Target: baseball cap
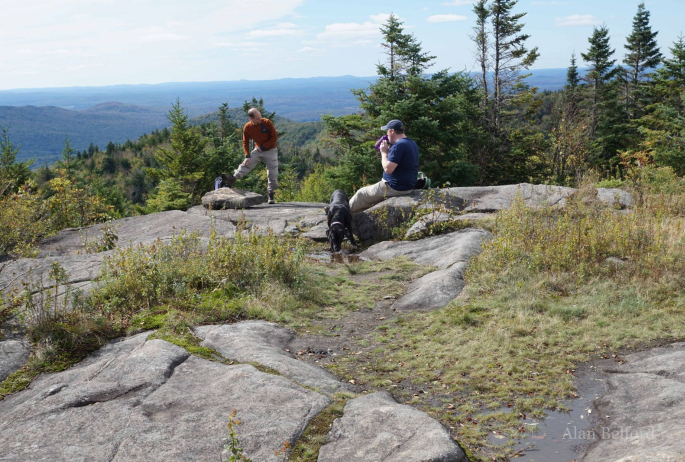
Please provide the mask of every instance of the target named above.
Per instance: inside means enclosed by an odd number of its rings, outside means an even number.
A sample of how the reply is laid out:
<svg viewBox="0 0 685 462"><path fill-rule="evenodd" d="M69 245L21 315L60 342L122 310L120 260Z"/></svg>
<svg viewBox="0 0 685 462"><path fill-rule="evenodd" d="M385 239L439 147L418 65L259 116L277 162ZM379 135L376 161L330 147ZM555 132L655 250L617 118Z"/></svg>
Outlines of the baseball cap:
<svg viewBox="0 0 685 462"><path fill-rule="evenodd" d="M400 130L404 129L404 127L401 121L394 119L393 119L385 125L386 126L381 127L381 130L395 129L395 130L399 129Z"/></svg>

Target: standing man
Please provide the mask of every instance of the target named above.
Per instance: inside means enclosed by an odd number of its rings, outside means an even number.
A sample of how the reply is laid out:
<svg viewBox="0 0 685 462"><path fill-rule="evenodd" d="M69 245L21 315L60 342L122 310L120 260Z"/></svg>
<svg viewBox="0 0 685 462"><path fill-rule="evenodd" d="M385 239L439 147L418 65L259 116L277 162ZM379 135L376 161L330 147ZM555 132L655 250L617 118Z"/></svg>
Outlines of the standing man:
<svg viewBox="0 0 685 462"><path fill-rule="evenodd" d="M400 120L392 120L380 129L385 130L388 140L382 142L380 148L383 171L382 180L375 184L361 188L354 195L350 201L350 208L352 213L363 211L382 201L387 198L409 194L413 191L418 178L419 152L417 144L405 135L405 128Z"/></svg>
<svg viewBox="0 0 685 462"><path fill-rule="evenodd" d="M260 111L256 108L251 108L247 113L250 120L246 123L243 129L243 147L245 155L245 159L234 172L233 175L222 174L225 186L231 187L235 184L236 180L245 176L263 159L266 165L267 171L268 183L267 188L269 204L275 204L274 192L278 185L278 158L277 143L278 135L272 122L266 118L262 118ZM249 150L249 140L253 140L255 147L251 153Z"/></svg>

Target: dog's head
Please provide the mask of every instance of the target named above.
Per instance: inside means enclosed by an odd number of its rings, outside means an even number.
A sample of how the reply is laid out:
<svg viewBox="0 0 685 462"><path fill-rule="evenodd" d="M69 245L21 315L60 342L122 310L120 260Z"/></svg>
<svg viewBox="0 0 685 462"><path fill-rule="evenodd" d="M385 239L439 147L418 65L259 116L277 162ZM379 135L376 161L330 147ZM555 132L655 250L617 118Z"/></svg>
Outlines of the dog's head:
<svg viewBox="0 0 685 462"><path fill-rule="evenodd" d="M333 223L330 227L326 232L328 241L329 241L331 251L338 252L341 250L342 243L345 237L345 230L344 226L340 223Z"/></svg>

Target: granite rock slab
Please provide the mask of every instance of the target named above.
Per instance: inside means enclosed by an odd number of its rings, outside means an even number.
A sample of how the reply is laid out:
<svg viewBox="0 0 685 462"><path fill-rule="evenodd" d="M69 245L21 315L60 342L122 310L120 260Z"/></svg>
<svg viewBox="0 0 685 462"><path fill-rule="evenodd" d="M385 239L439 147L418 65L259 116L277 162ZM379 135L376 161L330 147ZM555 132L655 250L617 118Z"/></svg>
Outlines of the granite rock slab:
<svg viewBox="0 0 685 462"><path fill-rule="evenodd" d="M216 350L226 358L242 362L257 363L275 370L284 376L300 384L328 393L346 390L347 385L339 381L327 371L314 365L298 360L287 350L290 343L295 338L295 332L273 323L261 321L246 321L233 324L195 327L194 331L196 335L203 340L201 345Z"/></svg>
<svg viewBox="0 0 685 462"><path fill-rule="evenodd" d="M140 244L150 244L158 240L167 242L184 230L188 232L197 232L200 236L209 237L213 229L219 236L232 236L235 231L235 226L229 222L213 220L209 217L176 210L126 218L112 221L111 224L118 238L115 246L122 247ZM92 241L100 238L102 234L101 225L94 225L83 229L70 228L61 231L56 235L41 242L39 257L86 254L83 235L88 240Z"/></svg>
<svg viewBox="0 0 685 462"><path fill-rule="evenodd" d="M318 462L373 462L377 461L390 462L466 462L465 454L454 441L446 428L426 414L409 406L398 404L388 392L378 392L347 401L343 417L335 420L328 435L327 442L319 451Z"/></svg>
<svg viewBox="0 0 685 462"><path fill-rule="evenodd" d="M251 365L227 365L190 356L184 349L161 340L146 340L146 333L108 345L75 367L60 373L42 375L25 390L7 397L0 404L0 460L7 461L157 461L222 460L224 440L228 435L228 415L235 409L243 424L235 428L245 454L254 460L273 462L278 460L273 452L285 442L294 443L304 430L309 420L331 403L330 399L280 376L260 372Z"/></svg>

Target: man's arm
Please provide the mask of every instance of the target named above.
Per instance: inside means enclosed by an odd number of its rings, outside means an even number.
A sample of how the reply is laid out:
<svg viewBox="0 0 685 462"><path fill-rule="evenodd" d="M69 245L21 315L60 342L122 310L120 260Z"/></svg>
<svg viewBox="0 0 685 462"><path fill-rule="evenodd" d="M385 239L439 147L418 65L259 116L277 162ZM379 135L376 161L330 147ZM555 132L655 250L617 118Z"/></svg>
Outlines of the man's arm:
<svg viewBox="0 0 685 462"><path fill-rule="evenodd" d="M385 173L389 174L393 173L398 164L394 162L388 160L389 147L388 142L384 140L380 147L381 155L381 159L382 167Z"/></svg>

